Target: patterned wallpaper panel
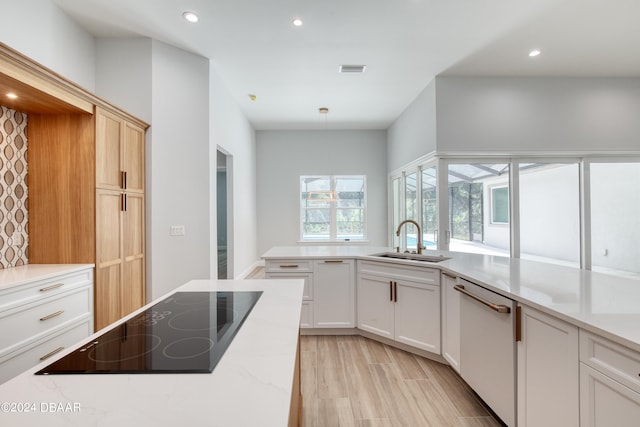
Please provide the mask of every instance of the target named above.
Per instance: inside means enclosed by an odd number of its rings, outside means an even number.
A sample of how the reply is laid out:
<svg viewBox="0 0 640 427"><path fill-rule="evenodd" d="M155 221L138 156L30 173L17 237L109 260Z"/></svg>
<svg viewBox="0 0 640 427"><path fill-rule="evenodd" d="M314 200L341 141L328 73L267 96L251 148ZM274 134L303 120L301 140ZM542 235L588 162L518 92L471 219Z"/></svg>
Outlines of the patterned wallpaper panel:
<svg viewBox="0 0 640 427"><path fill-rule="evenodd" d="M27 208L27 136L26 132L27 122L27 115L0 105L0 268L7 268L27 264L28 233L27 226L28 217Z"/></svg>

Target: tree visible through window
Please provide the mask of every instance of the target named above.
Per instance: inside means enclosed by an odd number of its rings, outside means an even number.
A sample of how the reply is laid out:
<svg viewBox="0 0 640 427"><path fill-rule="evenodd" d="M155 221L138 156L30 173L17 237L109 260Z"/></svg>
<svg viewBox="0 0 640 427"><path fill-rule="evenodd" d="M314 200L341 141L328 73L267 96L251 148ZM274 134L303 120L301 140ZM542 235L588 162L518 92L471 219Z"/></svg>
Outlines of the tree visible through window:
<svg viewBox="0 0 640 427"><path fill-rule="evenodd" d="M301 225L301 239L307 241L339 241L364 240L366 236L366 177L350 175L304 176L300 177Z"/></svg>

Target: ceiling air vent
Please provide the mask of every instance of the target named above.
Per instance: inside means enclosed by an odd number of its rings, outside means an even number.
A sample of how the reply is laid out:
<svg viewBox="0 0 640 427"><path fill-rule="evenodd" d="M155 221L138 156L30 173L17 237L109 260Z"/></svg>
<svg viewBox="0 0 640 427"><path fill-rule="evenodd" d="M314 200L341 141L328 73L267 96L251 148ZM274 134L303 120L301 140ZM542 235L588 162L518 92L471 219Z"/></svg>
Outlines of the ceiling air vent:
<svg viewBox="0 0 640 427"><path fill-rule="evenodd" d="M366 67L365 65L340 65L339 70L340 73L362 73L365 71Z"/></svg>

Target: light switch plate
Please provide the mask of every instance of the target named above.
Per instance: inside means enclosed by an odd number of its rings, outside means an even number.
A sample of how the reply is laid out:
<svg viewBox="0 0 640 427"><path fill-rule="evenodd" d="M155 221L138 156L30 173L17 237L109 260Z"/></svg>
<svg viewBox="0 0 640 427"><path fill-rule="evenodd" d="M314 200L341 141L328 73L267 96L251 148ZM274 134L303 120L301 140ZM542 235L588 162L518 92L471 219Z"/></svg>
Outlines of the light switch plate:
<svg viewBox="0 0 640 427"><path fill-rule="evenodd" d="M170 235L173 236L184 236L185 234L185 226L183 225L172 225L170 228Z"/></svg>

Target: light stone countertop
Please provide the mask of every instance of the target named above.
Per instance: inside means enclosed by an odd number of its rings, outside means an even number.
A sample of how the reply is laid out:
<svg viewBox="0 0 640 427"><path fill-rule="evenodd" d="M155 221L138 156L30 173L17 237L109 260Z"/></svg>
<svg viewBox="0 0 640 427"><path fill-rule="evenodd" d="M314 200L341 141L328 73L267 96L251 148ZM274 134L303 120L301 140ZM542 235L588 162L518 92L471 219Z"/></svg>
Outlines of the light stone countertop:
<svg viewBox="0 0 640 427"><path fill-rule="evenodd" d="M242 427L265 426L286 426L288 421L298 340L303 284L303 280L245 280L233 281L195 280L180 287L174 291L264 291L216 367L211 374L146 374L34 375L35 372L94 338L97 334L5 383L0 386L0 424L10 426L219 426ZM23 413L9 413L5 402L21 405ZM114 324L121 323L169 295L169 293ZM34 405L35 411L26 413L23 404Z"/></svg>
<svg viewBox="0 0 640 427"><path fill-rule="evenodd" d="M28 264L22 266L0 269L0 291L25 284L31 283L35 280L45 280L59 275L72 273L86 269L95 266L92 264Z"/></svg>
<svg viewBox="0 0 640 427"><path fill-rule="evenodd" d="M429 255L443 255L451 259L435 263L381 258L370 255L394 251L390 248L365 246L309 246L273 247L261 257L270 260L312 257L323 258L348 257L400 264L435 268L464 278L503 295L640 352L640 280L626 278L547 263L498 256L442 251L425 251Z"/></svg>

